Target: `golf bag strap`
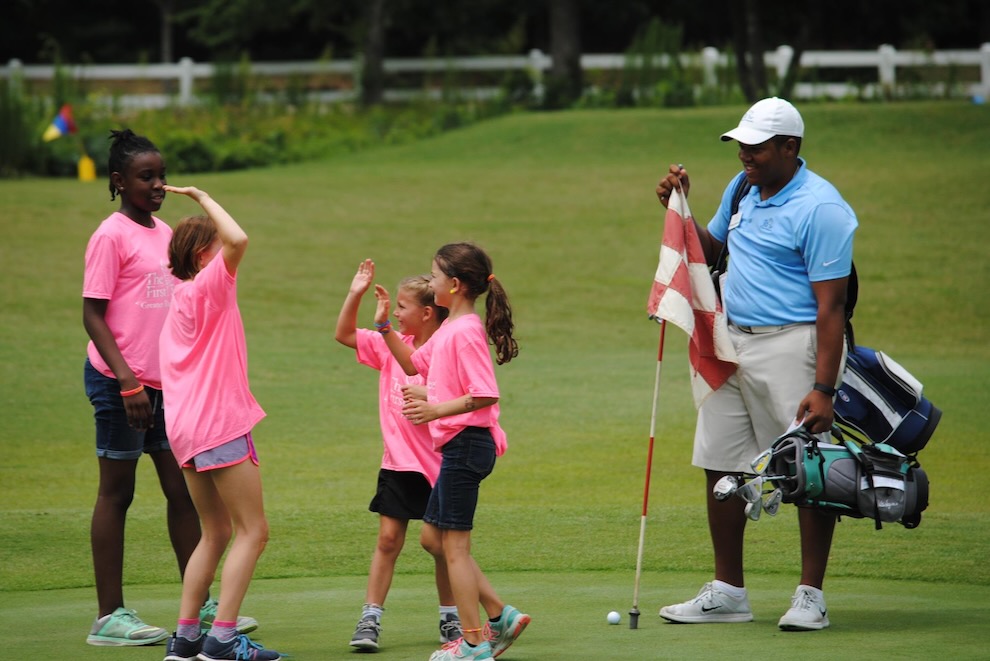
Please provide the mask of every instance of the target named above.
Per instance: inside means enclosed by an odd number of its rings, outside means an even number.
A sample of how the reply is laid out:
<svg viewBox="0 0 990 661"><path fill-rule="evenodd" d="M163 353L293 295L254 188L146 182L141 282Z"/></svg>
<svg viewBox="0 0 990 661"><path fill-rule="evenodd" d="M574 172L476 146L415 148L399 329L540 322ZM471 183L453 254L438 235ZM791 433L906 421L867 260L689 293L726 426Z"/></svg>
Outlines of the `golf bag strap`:
<svg viewBox="0 0 990 661"><path fill-rule="evenodd" d="M826 490L827 486L825 468L826 462L825 457L818 445L818 440L817 436L806 433L810 440L806 448L809 458L818 457L818 466L819 478L821 482L821 497L823 500L827 499L827 494Z"/></svg>
<svg viewBox="0 0 990 661"><path fill-rule="evenodd" d="M847 283L845 310L845 331L848 350L852 351L856 345L855 344L853 327L851 321L858 298L858 291L859 287L858 278L855 262L851 262L851 268Z"/></svg>
<svg viewBox="0 0 990 661"><path fill-rule="evenodd" d="M746 178L745 173L741 173L737 178L736 184L733 193L730 211L730 220L738 211L742 198L748 193L752 186ZM732 227L730 222L725 241L713 266L713 270L722 273L725 271L728 257L728 232L731 232Z"/></svg>
<svg viewBox="0 0 990 661"><path fill-rule="evenodd" d="M873 478L874 472L873 462L857 443L846 439L845 444L850 453L854 456L861 466L863 475L867 481L870 491L873 495L873 502L875 529L879 530L883 527L880 519L879 506L875 486Z"/></svg>

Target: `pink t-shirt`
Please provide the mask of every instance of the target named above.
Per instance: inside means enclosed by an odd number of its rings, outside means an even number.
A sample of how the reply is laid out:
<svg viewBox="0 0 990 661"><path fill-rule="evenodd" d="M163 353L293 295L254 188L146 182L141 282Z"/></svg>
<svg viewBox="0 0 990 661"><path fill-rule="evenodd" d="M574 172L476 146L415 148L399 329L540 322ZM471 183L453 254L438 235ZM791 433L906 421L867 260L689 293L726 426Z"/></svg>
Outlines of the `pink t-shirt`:
<svg viewBox="0 0 990 661"><path fill-rule="evenodd" d="M431 485L435 484L440 468L442 456L434 450L431 433L428 425L414 425L402 415L403 398L402 385L423 385L426 381L421 375L408 376L392 355L380 333L366 329L357 329L356 344L356 354L358 362L380 371L379 388L379 412L384 448L381 468L390 470L418 472L425 476ZM400 335L405 344L412 346L415 337L409 335Z"/></svg>
<svg viewBox="0 0 990 661"><path fill-rule="evenodd" d="M105 319L126 362L141 384L158 389L162 388L159 361L159 336L169 308L174 286L178 282L168 268L168 247L172 234L171 228L159 219L153 217L154 227L150 228L141 225L119 212L115 212L103 221L90 238L85 255L83 298L108 300ZM87 354L94 368L107 377L116 378L91 340L87 347Z"/></svg>
<svg viewBox="0 0 990 661"><path fill-rule="evenodd" d="M453 320L447 319L427 342L412 354L412 361L418 372L426 377L428 402L435 403L447 401L469 394L474 397L499 397L493 364L484 326L478 314L467 314ZM495 441L497 456L501 456L507 448L506 436L499 424L499 404L492 405L461 414L439 418L429 423L434 445L437 450L468 426L489 428Z"/></svg>
<svg viewBox="0 0 990 661"><path fill-rule="evenodd" d="M160 348L166 428L173 453L180 466L186 464L196 455L247 434L266 415L249 390L247 371L247 352L242 320L237 303L236 278L228 273L222 255L218 255L192 279L176 285L170 310L160 338Z"/></svg>

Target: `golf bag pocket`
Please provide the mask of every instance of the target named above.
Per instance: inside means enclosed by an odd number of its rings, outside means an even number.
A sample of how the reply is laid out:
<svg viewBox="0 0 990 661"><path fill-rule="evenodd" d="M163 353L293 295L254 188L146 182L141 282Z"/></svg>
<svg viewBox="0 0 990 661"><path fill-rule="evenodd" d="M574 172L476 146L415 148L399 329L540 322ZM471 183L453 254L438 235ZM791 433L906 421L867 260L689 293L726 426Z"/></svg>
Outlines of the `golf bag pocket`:
<svg viewBox="0 0 990 661"><path fill-rule="evenodd" d="M806 431L797 430L779 438L772 446L772 455L768 468L768 477L782 492L784 502L821 509L845 516L874 519L878 529L882 522L899 522L907 528L914 528L920 523L921 513L928 505L928 478L919 465L893 447L885 444L868 444L861 446L849 439L838 444L824 443Z"/></svg>
<svg viewBox="0 0 990 661"><path fill-rule="evenodd" d="M899 520L904 514L906 502L906 484L903 478L895 478L883 476L874 476L871 482L865 475L861 480L858 493L858 506L861 512L876 512L875 518L884 522L894 522Z"/></svg>
<svg viewBox="0 0 990 661"><path fill-rule="evenodd" d="M901 453L891 448L885 448L881 445L871 445L860 448L851 441L846 441L848 448L861 466L858 477L857 505L861 512L879 521L892 522L900 520L905 514L907 503L907 483L906 476L910 467Z"/></svg>
<svg viewBox="0 0 990 661"><path fill-rule="evenodd" d="M899 364L881 351L858 346L848 352L842 383L837 392L834 405L836 424L849 435L865 443L885 443L906 454L915 454L927 444L940 420L942 412L923 396L923 385Z"/></svg>
<svg viewBox="0 0 990 661"><path fill-rule="evenodd" d="M846 445L861 466L858 499L859 511L879 522L900 522L908 528L916 527L920 521L921 512L928 506L928 477L916 463L888 444L869 444L860 446L851 441L846 441Z"/></svg>

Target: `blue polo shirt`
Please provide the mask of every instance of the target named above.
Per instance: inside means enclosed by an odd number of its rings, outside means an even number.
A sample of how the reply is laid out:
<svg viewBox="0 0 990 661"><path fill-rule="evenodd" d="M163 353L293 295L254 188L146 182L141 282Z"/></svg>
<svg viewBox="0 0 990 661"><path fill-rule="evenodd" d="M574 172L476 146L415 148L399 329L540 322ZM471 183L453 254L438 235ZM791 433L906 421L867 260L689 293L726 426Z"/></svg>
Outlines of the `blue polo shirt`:
<svg viewBox="0 0 990 661"><path fill-rule="evenodd" d="M799 157L800 166L792 180L779 192L767 200L760 200L759 187L754 186L740 202L738 224L734 220L730 231L730 211L733 192L741 174L732 180L724 192L718 210L707 227L714 238L724 243L728 234L730 262L723 291L725 309L731 323L748 326L780 325L802 322L815 322L817 315L817 302L810 283L846 277L851 271L854 233L858 225L856 215L832 184L809 170L804 159Z"/></svg>

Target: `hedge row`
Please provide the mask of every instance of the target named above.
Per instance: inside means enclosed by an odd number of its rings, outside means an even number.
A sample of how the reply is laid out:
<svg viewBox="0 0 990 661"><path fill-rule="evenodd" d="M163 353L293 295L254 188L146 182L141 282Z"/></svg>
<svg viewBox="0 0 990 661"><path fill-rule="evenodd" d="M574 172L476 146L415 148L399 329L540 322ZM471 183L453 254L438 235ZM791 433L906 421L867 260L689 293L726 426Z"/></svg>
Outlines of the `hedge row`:
<svg viewBox="0 0 990 661"><path fill-rule="evenodd" d="M95 160L98 176L105 175L110 130L127 127L150 138L168 157L170 171L191 173L234 170L310 160L337 153L351 152L374 145L407 143L512 110L507 101L473 102L460 101L432 102L385 106L363 111L347 104L311 104L299 107L283 104L211 105L125 113L84 101L71 105L78 132L47 142L41 138L58 108L38 99L19 99L5 88L0 89L0 177L24 176L76 176L78 159L84 154Z"/></svg>

